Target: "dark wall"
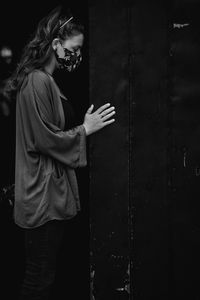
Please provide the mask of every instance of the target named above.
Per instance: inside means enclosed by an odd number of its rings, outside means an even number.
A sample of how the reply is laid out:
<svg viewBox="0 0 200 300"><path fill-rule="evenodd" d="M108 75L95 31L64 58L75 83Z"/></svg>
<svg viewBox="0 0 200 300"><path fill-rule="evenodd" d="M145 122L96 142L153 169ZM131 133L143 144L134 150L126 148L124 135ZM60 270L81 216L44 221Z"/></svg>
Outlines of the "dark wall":
<svg viewBox="0 0 200 300"><path fill-rule="evenodd" d="M199 217L200 206L199 202L200 194L200 181L199 177L200 155L200 121L199 117L200 109L200 90L199 86L200 74L200 32L199 25L200 1L174 1L171 19L170 41L171 41L170 57L171 91L170 99L171 107L171 117L170 122L171 132L170 161L171 163L169 171L171 175L170 179L169 196L170 201L171 239L172 247L171 251L172 265L172 281L174 288L176 298L185 299L200 299L199 283L200 285L199 271L200 261L199 257L200 247L200 241L199 230L200 226Z"/></svg>
<svg viewBox="0 0 200 300"><path fill-rule="evenodd" d="M91 160L90 176L91 238L91 252L93 295L98 299L200 299L198 270L200 245L199 232L199 113L199 23L200 1L129 1L90 1L90 101L98 106L109 100L116 108L116 122L110 127L91 138L90 150ZM131 263L130 274L126 277L128 264Z"/></svg>
<svg viewBox="0 0 200 300"><path fill-rule="evenodd" d="M130 145L130 108L132 100L129 93L130 83L129 72L130 48L129 41L130 37L128 27L129 25L127 1L91 1L89 6L90 34L90 101L94 104L96 108L108 102L115 106L116 110L115 123L104 129L90 138L90 210L91 232L91 259L92 293L95 299L129 299L130 284L129 279L130 257L131 255L129 233L131 229L130 225L129 210L131 210L129 194L130 166L131 165L129 149Z"/></svg>
<svg viewBox="0 0 200 300"><path fill-rule="evenodd" d="M168 126L167 122L168 114L168 41L168 9L167 2L163 1L136 1L131 7L131 48L133 55L133 63L132 67L133 77L133 97L135 104L133 112L133 123L132 125L134 130L133 145L133 200L135 210L134 219L134 295L136 299L171 299L170 286L169 235L169 205L167 195L167 175L166 170L167 160Z"/></svg>
<svg viewBox="0 0 200 300"><path fill-rule="evenodd" d="M98 105L103 104L106 99L111 99L111 103L116 106L116 122L109 128L92 138L90 155L91 155L91 233L94 291L95 299L145 299L168 299L168 264L169 260L168 247L168 206L166 188L167 176L166 172L167 126L167 96L168 72L167 68L168 52L168 9L166 3L155 1L119 1L111 1L91 2L90 7L90 85L91 101Z"/></svg>

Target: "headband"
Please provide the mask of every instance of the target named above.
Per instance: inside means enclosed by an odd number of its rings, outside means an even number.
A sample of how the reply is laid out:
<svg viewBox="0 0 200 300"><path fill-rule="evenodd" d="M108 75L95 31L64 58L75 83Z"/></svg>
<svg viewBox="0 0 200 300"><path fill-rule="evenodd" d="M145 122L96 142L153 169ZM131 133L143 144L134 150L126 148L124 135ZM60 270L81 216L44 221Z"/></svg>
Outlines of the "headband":
<svg viewBox="0 0 200 300"><path fill-rule="evenodd" d="M73 16L65 22L60 26L60 29L73 19Z"/></svg>

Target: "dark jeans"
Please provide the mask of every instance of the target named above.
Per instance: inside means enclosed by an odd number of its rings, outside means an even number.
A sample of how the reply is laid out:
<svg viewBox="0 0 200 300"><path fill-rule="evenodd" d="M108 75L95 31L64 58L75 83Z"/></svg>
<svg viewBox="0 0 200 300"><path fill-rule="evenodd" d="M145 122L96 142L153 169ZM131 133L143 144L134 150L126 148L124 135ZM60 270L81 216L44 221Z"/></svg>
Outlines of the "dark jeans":
<svg viewBox="0 0 200 300"><path fill-rule="evenodd" d="M45 224L36 228L30 229L25 229L25 237L26 259L26 266L24 280L21 287L20 296L20 300L44 300L49 299L49 295L51 291L52 284L54 283L56 268L56 260L57 256L62 240L64 232L64 227L65 221L60 221L54 220L48 222Z"/></svg>

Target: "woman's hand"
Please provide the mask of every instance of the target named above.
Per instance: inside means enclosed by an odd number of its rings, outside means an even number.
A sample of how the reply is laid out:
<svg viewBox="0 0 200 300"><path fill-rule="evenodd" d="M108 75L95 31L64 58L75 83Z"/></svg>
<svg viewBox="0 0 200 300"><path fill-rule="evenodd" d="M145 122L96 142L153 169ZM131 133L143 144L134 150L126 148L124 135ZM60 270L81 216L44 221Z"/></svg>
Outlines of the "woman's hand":
<svg viewBox="0 0 200 300"><path fill-rule="evenodd" d="M114 119L110 119L115 113L115 109L112 105L112 107L110 107L110 103L107 103L99 108L93 113L92 113L94 106L93 104L90 106L85 115L83 124L85 128L86 132L86 135L89 135L95 132L112 123L116 120Z"/></svg>

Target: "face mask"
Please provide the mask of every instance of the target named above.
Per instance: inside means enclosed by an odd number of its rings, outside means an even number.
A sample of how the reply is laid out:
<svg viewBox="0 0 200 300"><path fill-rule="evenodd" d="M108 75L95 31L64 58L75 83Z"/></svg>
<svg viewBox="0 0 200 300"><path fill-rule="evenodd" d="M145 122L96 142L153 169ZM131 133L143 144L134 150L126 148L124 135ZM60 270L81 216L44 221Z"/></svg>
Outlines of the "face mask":
<svg viewBox="0 0 200 300"><path fill-rule="evenodd" d="M81 51L79 50L74 52L62 47L62 51L60 48L59 51L55 51L56 58L59 64L60 69L65 69L70 72L74 71L80 64L82 60L82 58Z"/></svg>

